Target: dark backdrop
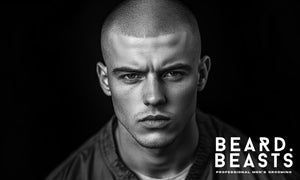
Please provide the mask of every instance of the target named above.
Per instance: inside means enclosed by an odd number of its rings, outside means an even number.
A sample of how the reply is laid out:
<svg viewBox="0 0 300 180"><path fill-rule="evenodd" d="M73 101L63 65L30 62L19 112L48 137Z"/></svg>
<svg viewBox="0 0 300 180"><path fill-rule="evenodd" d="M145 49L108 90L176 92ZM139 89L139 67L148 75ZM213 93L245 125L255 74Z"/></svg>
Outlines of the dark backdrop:
<svg viewBox="0 0 300 180"><path fill-rule="evenodd" d="M17 4L1 4L1 38L4 45L1 61L4 83L2 83L4 108L1 124L3 160L0 161L5 165L4 174L11 179L43 179L47 174L101 127L110 117L113 113L110 99L102 94L96 75L96 62L102 58L99 43L99 35L101 24L110 9L120 1L112 0L103 2L87 1L53 0L45 3ZM294 168L299 170L300 158L300 148L298 144L299 127L297 122L300 118L299 111L299 88L298 83L300 78L299 47L300 38L298 25L300 21L299 4L290 1L218 1L186 1L187 5L192 9L198 18L203 42L203 53L210 55L212 62L212 67L207 87L199 96L198 105L203 111L213 114L252 137L266 136L271 137L278 136L286 138L288 147L294 148Z"/></svg>

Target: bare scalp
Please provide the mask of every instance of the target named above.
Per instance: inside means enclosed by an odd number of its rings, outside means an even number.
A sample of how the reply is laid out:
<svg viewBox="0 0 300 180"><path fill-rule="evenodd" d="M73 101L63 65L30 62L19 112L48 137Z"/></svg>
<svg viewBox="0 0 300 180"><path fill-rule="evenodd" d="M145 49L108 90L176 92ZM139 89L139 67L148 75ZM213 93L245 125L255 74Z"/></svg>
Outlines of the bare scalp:
<svg viewBox="0 0 300 180"><path fill-rule="evenodd" d="M194 46L196 51L200 54L201 43L200 39L200 35L196 18L194 16L191 11L182 4L176 1L168 0L127 0L122 3L115 9L114 9L106 19L102 27L101 36L101 47L104 60L106 61L109 59L111 46L110 33L118 33L129 36L146 38L149 37L156 37L161 35L174 33L180 31L185 31L189 32L193 36Z"/></svg>

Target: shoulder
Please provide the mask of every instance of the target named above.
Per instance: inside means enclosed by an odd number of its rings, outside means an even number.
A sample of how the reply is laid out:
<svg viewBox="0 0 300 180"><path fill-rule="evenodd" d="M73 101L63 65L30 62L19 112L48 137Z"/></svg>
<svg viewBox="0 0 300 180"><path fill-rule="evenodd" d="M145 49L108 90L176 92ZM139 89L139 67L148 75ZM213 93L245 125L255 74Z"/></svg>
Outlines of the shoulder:
<svg viewBox="0 0 300 180"><path fill-rule="evenodd" d="M90 179L107 179L107 177L111 175L106 165L104 160L102 151L103 137L107 128L108 124L105 125L105 126L87 141L79 148L75 151L61 164L52 172L49 175L45 180L70 180L79 179L83 180Z"/></svg>

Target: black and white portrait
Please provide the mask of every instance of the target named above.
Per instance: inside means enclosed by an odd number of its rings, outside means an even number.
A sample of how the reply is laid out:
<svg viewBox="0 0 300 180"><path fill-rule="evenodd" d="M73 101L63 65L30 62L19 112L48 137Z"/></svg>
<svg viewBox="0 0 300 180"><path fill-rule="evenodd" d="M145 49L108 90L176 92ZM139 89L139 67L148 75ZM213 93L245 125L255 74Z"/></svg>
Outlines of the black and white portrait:
<svg viewBox="0 0 300 180"><path fill-rule="evenodd" d="M292 1L215 1L155 0L65 1L38 3L15 3L3 5L2 17L4 44L3 60L4 82L3 148L4 179L90 180L130 179L137 180L225 179L295 180L300 178L298 134L299 82L300 78L299 41L300 3Z"/></svg>

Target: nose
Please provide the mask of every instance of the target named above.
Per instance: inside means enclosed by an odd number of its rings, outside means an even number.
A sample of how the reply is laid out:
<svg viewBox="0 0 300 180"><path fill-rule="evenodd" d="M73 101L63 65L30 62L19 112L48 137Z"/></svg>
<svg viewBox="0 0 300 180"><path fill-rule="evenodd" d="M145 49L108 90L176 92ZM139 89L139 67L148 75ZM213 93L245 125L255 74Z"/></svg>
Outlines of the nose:
<svg viewBox="0 0 300 180"><path fill-rule="evenodd" d="M163 87L163 86L156 77L152 76L148 78L147 77L143 91L143 101L146 106L158 106L163 104L166 103L166 99L165 94Z"/></svg>

